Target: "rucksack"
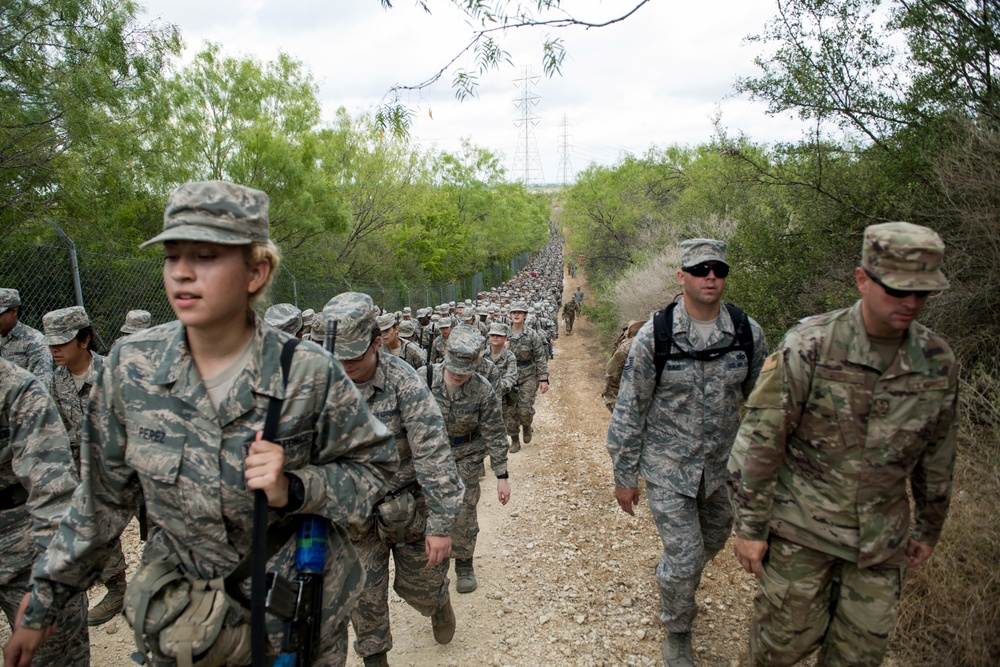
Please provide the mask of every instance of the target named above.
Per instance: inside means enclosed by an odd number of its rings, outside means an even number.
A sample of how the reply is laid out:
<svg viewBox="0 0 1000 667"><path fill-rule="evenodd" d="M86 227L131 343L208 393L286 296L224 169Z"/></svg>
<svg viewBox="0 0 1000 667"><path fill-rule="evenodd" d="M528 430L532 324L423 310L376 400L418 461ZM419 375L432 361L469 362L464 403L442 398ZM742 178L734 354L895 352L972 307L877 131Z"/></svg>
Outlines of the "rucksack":
<svg viewBox="0 0 1000 667"><path fill-rule="evenodd" d="M753 335L748 316L739 307L728 303L724 304L735 326L735 339L727 348L716 348L697 351L683 349L674 346L672 331L673 319L673 312L677 304L675 302L654 314L654 359L656 374L656 386L659 386L662 373L667 361L681 359L692 359L700 361L713 361L733 351L744 351L751 360L753 356Z"/></svg>

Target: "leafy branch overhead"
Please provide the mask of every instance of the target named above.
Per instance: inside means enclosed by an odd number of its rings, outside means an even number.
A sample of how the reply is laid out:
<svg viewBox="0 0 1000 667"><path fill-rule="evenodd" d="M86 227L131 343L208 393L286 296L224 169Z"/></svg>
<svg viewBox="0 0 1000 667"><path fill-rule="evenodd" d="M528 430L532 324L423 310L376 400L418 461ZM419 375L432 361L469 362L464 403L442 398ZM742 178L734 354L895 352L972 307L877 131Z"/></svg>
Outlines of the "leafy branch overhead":
<svg viewBox="0 0 1000 667"><path fill-rule="evenodd" d="M391 87L375 119L381 128L405 136L413 115L402 100L403 94L423 90L437 83L449 72L453 72L451 85L458 100L463 101L476 95L481 76L504 66L514 66L509 52L502 47L501 39L507 31L523 28L554 30L575 27L587 29L606 27L628 19L651 0L640 0L623 13L612 18L601 20L588 20L574 16L566 9L562 0L537 0L533 5L505 0L449 0L451 4L465 15L471 31L467 44L440 69L419 83L406 85L398 84ZM561 74L563 61L566 53L562 38L548 32L542 46L542 68L547 77ZM428 14L432 13L430 0L417 0L416 4ZM380 0L384 9L392 9L392 0ZM474 64L471 68L460 65L471 56Z"/></svg>

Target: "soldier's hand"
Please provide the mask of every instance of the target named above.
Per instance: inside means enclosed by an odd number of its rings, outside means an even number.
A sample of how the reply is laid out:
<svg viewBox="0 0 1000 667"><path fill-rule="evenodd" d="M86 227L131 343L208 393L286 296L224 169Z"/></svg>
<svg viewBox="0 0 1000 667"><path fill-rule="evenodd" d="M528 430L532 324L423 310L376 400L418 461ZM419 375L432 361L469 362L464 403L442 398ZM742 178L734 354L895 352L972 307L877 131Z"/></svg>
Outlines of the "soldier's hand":
<svg viewBox="0 0 1000 667"><path fill-rule="evenodd" d="M639 497L639 493L638 488L624 488L616 485L614 493L616 500L623 511L633 516L635 515L633 506L638 503Z"/></svg>
<svg viewBox="0 0 1000 667"><path fill-rule="evenodd" d="M451 555L451 538L448 536L431 536L429 535L425 537L425 550L428 560L426 569L429 569L439 564Z"/></svg>
<svg viewBox="0 0 1000 667"><path fill-rule="evenodd" d="M500 501L502 505L506 505L510 498L511 494L511 488L507 479L499 479L497 485L498 500Z"/></svg>
<svg viewBox="0 0 1000 667"><path fill-rule="evenodd" d="M906 555L908 568L913 568L917 567L927 560L933 554L934 547L923 544L911 538L910 537L905 551Z"/></svg>
<svg viewBox="0 0 1000 667"><path fill-rule="evenodd" d="M549 382L547 381L543 381L539 383L539 391L543 394L547 392L549 388Z"/></svg>
<svg viewBox="0 0 1000 667"><path fill-rule="evenodd" d="M30 590L22 599L17 614L14 632L4 647L4 667L31 667L33 657L41 645L50 638L56 629L55 625L50 625L40 630L27 629L20 626L23 615L31 596Z"/></svg>
<svg viewBox="0 0 1000 667"><path fill-rule="evenodd" d="M269 507L280 508L285 507L288 503L288 480L284 473L283 467L284 457L284 447L262 439L262 432L257 432L256 440L251 444L248 455L245 461L245 475L248 489L265 491Z"/></svg>
<svg viewBox="0 0 1000 667"><path fill-rule="evenodd" d="M759 578L762 576L762 562L768 548L768 544L766 540L749 540L734 535L733 540L734 555L743 568L748 572L753 574Z"/></svg>

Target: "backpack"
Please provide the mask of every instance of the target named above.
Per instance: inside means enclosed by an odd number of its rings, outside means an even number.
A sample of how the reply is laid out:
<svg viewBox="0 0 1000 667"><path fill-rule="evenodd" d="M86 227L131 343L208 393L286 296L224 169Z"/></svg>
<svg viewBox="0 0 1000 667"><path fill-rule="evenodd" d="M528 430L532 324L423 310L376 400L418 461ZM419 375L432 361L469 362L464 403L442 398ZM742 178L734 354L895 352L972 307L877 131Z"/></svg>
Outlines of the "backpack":
<svg viewBox="0 0 1000 667"><path fill-rule="evenodd" d="M753 335L748 316L738 307L728 303L724 304L735 326L735 338L731 345L725 348L718 348L696 351L682 350L674 346L672 332L673 312L677 304L675 302L654 314L654 359L656 374L655 386L659 386L662 373L667 361L681 359L692 359L700 361L713 361L733 351L744 351L752 360L753 352Z"/></svg>

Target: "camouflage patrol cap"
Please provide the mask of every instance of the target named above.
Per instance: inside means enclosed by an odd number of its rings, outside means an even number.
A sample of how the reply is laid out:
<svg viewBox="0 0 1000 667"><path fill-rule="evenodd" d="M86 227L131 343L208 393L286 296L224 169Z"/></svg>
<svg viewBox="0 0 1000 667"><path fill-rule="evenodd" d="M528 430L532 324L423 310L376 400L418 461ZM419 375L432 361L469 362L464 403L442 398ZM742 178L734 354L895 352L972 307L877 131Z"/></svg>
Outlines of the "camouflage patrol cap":
<svg viewBox="0 0 1000 667"><path fill-rule="evenodd" d="M325 343L326 321L321 312L314 315L309 332L309 337L312 341L322 345Z"/></svg>
<svg viewBox="0 0 1000 667"><path fill-rule="evenodd" d="M474 320L477 316L477 311L475 307L470 306L466 306L461 317L461 319L465 321Z"/></svg>
<svg viewBox="0 0 1000 667"><path fill-rule="evenodd" d="M515 312L523 312L527 315L528 309L527 303L524 301L516 301L509 307L508 312L512 313Z"/></svg>
<svg viewBox="0 0 1000 667"><path fill-rule="evenodd" d="M438 330L445 328L452 328L453 323L450 316L444 315L446 316L440 316L436 323Z"/></svg>
<svg viewBox="0 0 1000 667"><path fill-rule="evenodd" d="M405 306L402 311L403 315L406 316L412 316L412 310L410 306Z"/></svg>
<svg viewBox="0 0 1000 667"><path fill-rule="evenodd" d="M187 182L175 190L169 197L164 214L164 231L141 245L143 248L156 243L181 240L207 242L228 245L243 245L266 242L269 238L268 223L269 199L265 193L248 187L223 181Z"/></svg>
<svg viewBox="0 0 1000 667"><path fill-rule="evenodd" d="M377 325L381 332L391 328L397 324L397 320L395 315L391 313L387 313L377 317L376 320Z"/></svg>
<svg viewBox="0 0 1000 667"><path fill-rule="evenodd" d="M715 261L728 265L726 257L726 243L720 240L700 238L686 240L680 243L681 267L692 267L704 262Z"/></svg>
<svg viewBox="0 0 1000 667"><path fill-rule="evenodd" d="M0 288L0 314L2 314L14 307L19 307L21 303L18 290L9 288Z"/></svg>
<svg viewBox="0 0 1000 667"><path fill-rule="evenodd" d="M441 315L448 315L450 312L450 307L446 304L440 304L436 309L436 314Z"/></svg>
<svg viewBox="0 0 1000 667"><path fill-rule="evenodd" d="M501 322L492 322L489 328L488 335L509 336L509 331L507 325Z"/></svg>
<svg viewBox="0 0 1000 667"><path fill-rule="evenodd" d="M444 361L444 368L457 375L469 375L473 373L478 365L483 347L483 339L473 328L461 326L456 328L448 339Z"/></svg>
<svg viewBox="0 0 1000 667"><path fill-rule="evenodd" d="M80 330L90 325L90 321L83 307L76 306L48 312L43 316L44 344L49 346L62 345L73 340Z"/></svg>
<svg viewBox="0 0 1000 667"><path fill-rule="evenodd" d="M938 234L929 228L906 222L892 222L868 226L864 234L862 254L862 267L869 271L890 288L913 291L935 291L947 289L950 283L940 270L944 251L944 243Z"/></svg>
<svg viewBox="0 0 1000 667"><path fill-rule="evenodd" d="M364 293L346 292L333 297L323 309L323 320L334 319L338 321L337 339L335 344L334 357L341 361L356 359L364 355L371 343L371 336L376 324L378 312L370 296Z"/></svg>
<svg viewBox="0 0 1000 667"><path fill-rule="evenodd" d="M310 308L302 312L303 326L305 328L311 327L316 314L314 310Z"/></svg>
<svg viewBox="0 0 1000 667"><path fill-rule="evenodd" d="M149 328L151 321L151 315L148 311L142 310L132 310L127 313L124 325L119 329L122 333L133 334L139 331Z"/></svg>
<svg viewBox="0 0 1000 667"><path fill-rule="evenodd" d="M289 303L282 303L273 305L266 310L264 317L266 323L275 328L290 334L296 334L303 328L303 319L301 311L295 306Z"/></svg>
<svg viewBox="0 0 1000 667"><path fill-rule="evenodd" d="M400 324L399 335L402 337L407 338L411 337L415 335L415 328L414 324L412 320L403 320Z"/></svg>

